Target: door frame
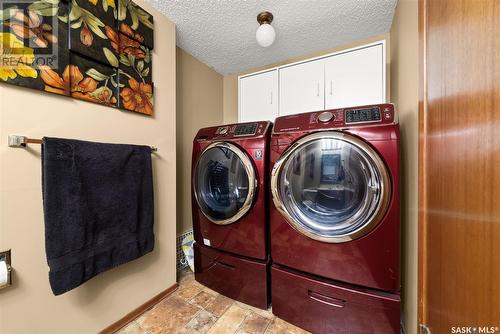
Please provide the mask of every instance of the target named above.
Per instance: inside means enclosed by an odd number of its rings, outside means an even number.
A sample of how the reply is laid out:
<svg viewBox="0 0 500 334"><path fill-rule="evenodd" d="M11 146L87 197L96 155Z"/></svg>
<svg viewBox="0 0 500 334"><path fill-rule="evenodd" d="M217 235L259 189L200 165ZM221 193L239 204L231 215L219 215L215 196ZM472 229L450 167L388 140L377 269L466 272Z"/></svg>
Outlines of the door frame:
<svg viewBox="0 0 500 334"><path fill-rule="evenodd" d="M417 309L418 331L423 330L423 324L425 324L424 314L425 300L424 300L426 288L425 284L426 250L425 233L426 217L422 210L426 207L425 196L426 189L423 180L425 180L425 140L425 126L425 113L427 106L426 53L426 44L427 40L426 35L426 13L425 8L427 4L427 0L419 0L418 11L419 52L419 95L418 126L419 130L418 149L418 209L418 281L417 294L418 302Z"/></svg>

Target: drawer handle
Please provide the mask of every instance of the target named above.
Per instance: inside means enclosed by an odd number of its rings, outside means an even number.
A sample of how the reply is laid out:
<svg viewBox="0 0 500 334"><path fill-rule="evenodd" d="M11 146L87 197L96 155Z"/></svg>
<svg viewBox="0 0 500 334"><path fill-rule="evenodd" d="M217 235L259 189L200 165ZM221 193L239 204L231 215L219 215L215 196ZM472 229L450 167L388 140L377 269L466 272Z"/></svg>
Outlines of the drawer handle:
<svg viewBox="0 0 500 334"><path fill-rule="evenodd" d="M233 265L227 264L223 262L218 261L215 263L226 269L233 270L236 268Z"/></svg>
<svg viewBox="0 0 500 334"><path fill-rule="evenodd" d="M327 305L339 308L343 308L345 306L346 302L347 301L343 300L323 295L309 290L309 297L314 300Z"/></svg>

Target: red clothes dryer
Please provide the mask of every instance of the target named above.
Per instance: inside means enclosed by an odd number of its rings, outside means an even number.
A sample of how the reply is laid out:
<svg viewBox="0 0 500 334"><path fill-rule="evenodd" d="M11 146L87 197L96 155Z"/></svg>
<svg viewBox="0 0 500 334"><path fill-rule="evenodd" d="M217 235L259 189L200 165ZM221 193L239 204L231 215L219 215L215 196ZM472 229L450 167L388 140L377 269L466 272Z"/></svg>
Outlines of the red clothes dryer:
<svg viewBox="0 0 500 334"><path fill-rule="evenodd" d="M400 319L400 219L399 196L399 128L392 103L308 113L281 117L276 120L271 141L271 179L272 203L270 215L271 241L271 253L274 264L271 272L273 311L277 316L315 333L399 333Z"/></svg>
<svg viewBox="0 0 500 334"><path fill-rule="evenodd" d="M268 279L269 266L268 245L268 197L269 146L272 124L268 122L253 122L200 129L193 142L192 189L192 208L195 245L195 277L197 281L229 297L260 308L267 308L270 298Z"/></svg>

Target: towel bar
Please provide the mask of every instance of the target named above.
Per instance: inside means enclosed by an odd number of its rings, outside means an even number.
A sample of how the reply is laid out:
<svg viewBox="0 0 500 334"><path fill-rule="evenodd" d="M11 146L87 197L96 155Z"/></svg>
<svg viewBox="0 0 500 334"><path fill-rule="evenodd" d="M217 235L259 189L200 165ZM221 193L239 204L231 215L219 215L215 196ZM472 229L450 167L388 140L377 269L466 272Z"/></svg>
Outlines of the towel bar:
<svg viewBox="0 0 500 334"><path fill-rule="evenodd" d="M9 135L8 138L8 146L11 147L26 147L28 143L29 144L41 144L42 140L41 139L37 139L29 138L25 136L15 135ZM150 146L152 151L152 152L156 152L159 150L154 146Z"/></svg>

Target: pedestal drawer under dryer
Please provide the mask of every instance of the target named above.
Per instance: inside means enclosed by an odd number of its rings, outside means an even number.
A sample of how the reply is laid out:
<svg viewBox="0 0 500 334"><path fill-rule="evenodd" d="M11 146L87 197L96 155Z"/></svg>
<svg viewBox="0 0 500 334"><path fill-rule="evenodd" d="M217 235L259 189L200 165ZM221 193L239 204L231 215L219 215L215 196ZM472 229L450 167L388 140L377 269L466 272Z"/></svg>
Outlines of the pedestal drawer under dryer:
<svg viewBox="0 0 500 334"><path fill-rule="evenodd" d="M270 286L266 283L269 266L268 262L247 259L223 252L194 243L194 249L195 271L195 279L202 284L228 297L262 309L268 309L270 293L266 287Z"/></svg>

